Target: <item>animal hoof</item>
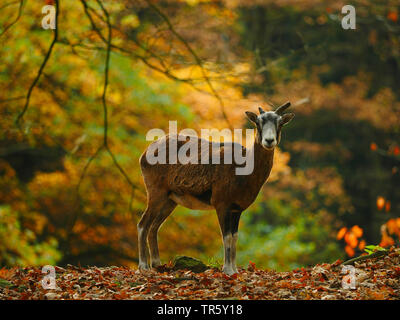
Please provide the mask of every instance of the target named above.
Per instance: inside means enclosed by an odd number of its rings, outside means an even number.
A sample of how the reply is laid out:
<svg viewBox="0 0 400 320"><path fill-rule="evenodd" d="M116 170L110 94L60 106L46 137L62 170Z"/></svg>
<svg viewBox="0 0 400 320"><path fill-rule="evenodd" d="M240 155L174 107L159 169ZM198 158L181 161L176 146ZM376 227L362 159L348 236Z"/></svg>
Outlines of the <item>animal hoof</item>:
<svg viewBox="0 0 400 320"><path fill-rule="evenodd" d="M144 263L139 263L138 267L140 271L141 270L148 270L150 269L148 264Z"/></svg>
<svg viewBox="0 0 400 320"><path fill-rule="evenodd" d="M223 273L224 273L230 276L236 273L237 273L237 271L235 272L232 268L226 267L223 268Z"/></svg>

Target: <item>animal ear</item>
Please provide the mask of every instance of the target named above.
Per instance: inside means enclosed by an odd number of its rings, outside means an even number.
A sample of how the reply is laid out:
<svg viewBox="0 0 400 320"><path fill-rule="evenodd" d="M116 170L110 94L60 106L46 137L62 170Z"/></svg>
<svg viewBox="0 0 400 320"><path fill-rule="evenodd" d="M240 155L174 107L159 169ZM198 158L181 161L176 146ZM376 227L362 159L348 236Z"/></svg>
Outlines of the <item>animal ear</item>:
<svg viewBox="0 0 400 320"><path fill-rule="evenodd" d="M257 108L259 109L259 113L262 114L266 112L261 108L261 107Z"/></svg>
<svg viewBox="0 0 400 320"><path fill-rule="evenodd" d="M255 113L248 111L245 112L245 113L248 119L255 124L257 124L258 120L257 117L258 117Z"/></svg>
<svg viewBox="0 0 400 320"><path fill-rule="evenodd" d="M280 123L282 126L287 124L288 123L294 118L295 114L293 113L285 113L287 114L283 114L281 118Z"/></svg>

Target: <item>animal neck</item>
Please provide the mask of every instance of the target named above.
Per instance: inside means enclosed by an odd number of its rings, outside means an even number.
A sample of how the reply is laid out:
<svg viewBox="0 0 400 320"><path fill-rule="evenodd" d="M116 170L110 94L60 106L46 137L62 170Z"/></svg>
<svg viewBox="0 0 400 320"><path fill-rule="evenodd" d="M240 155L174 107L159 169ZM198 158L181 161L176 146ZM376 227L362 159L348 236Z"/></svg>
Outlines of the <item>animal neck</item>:
<svg viewBox="0 0 400 320"><path fill-rule="evenodd" d="M262 145L255 140L252 151L254 155L254 169L252 174L255 180L261 185L264 183L269 176L273 165L274 149L268 150L261 146Z"/></svg>

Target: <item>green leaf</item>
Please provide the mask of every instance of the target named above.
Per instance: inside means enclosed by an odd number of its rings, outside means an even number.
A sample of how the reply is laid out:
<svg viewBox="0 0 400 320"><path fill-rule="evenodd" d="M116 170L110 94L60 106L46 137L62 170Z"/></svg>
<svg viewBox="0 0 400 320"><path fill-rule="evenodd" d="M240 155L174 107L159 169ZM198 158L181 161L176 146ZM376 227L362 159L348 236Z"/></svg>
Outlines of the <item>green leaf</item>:
<svg viewBox="0 0 400 320"><path fill-rule="evenodd" d="M387 249L383 248L378 245L369 245L365 247L364 250L366 253L371 254L377 251L387 251Z"/></svg>
<svg viewBox="0 0 400 320"><path fill-rule="evenodd" d="M16 286L12 283L6 280L2 279L0 279L0 287L6 288L7 287L13 287Z"/></svg>

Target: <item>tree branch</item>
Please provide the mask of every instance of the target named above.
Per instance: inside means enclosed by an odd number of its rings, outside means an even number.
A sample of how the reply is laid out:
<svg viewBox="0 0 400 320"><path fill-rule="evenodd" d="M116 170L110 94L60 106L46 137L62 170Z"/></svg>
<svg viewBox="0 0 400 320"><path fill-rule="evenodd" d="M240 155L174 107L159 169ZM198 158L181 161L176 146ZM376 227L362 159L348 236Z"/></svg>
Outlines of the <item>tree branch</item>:
<svg viewBox="0 0 400 320"><path fill-rule="evenodd" d="M344 265L349 265L354 263L355 262L361 261L369 259L377 258L386 256L389 252L389 250L380 250L378 251L377 251L368 255L365 255L354 258L346 261L341 264Z"/></svg>
<svg viewBox="0 0 400 320"><path fill-rule="evenodd" d="M54 36L46 55L44 59L34 80L28 90L26 97L25 104L22 111L21 112L18 116L15 122L18 127L20 128L20 121L21 121L29 106L30 101L30 97L34 88L39 80L44 69L49 59L53 49L58 39L58 26L59 4L59 0L55 0L56 15L55 19L55 28L53 32Z"/></svg>
<svg viewBox="0 0 400 320"><path fill-rule="evenodd" d="M112 43L112 30L108 12L103 5L100 0L96 0L101 9L105 17L105 21L107 25L108 32L107 39L102 35L100 30L98 29L91 16L87 4L84 0L80 0L83 6L86 14L91 23L93 30L95 30L106 44L106 53L104 77L104 82L102 95L101 97L103 109L103 143L88 160L79 179L76 191L78 201L80 199L79 192L82 181L92 161L99 155L104 147L112 159L114 164L129 184L133 190L137 189L136 185L131 180L128 175L118 162L115 156L109 146L108 141L108 108L106 100L107 91L109 80L109 72L110 58ZM67 232L67 242L70 237L74 226L79 216L77 209L73 217Z"/></svg>
<svg viewBox="0 0 400 320"><path fill-rule="evenodd" d="M6 33L15 23L17 23L20 18L22 14L23 4L24 4L23 1L25 0L20 0L19 3L20 3L18 11L18 14L14 21L4 27L4 30L0 33L0 37ZM16 2L9 3L1 7L1 10L9 5L16 3L18 1L14 1Z"/></svg>
<svg viewBox="0 0 400 320"><path fill-rule="evenodd" d="M101 8L104 15L105 15L108 32L106 56L104 78L104 83L102 97L103 110L104 132L103 142L104 146L108 152L112 159L115 165L119 170L121 174L122 174L133 189L137 188L133 183L127 174L124 170L119 164L111 150L108 144L108 109L106 100L106 96L108 84L109 75L110 53L111 55L112 29L109 14L105 8L100 0L97 0L97 2Z"/></svg>
<svg viewBox="0 0 400 320"><path fill-rule="evenodd" d="M186 48L192 56L197 64L200 68L203 76L210 90L214 96L218 101L220 105L222 115L228 125L230 129L233 129L231 124L225 112L225 107L222 99L213 86L203 66L202 61L186 40L177 32L169 19L158 7L149 0L145 0L149 7L153 9L166 23L173 34Z"/></svg>
<svg viewBox="0 0 400 320"><path fill-rule="evenodd" d="M108 108L106 100L107 91L109 79L109 74L110 56L112 48L117 49L123 52L131 54L143 61L148 66L158 71L163 73L172 79L187 82L193 86L188 80L180 79L171 74L167 71L162 70L155 66L150 64L147 59L139 55L133 53L125 49L112 44L112 28L108 11L105 8L100 0L96 0L102 11L106 19L99 18L107 24L107 38L102 34L100 29L97 26L90 12L94 10L88 6L85 0L81 0L85 13L89 20L93 30L97 33L100 38L106 45L106 55L104 77L104 83L102 95L103 117L104 128L103 133L103 143L97 150L88 160L80 177L77 187L77 196L79 200L79 190L83 179L92 161L96 158L104 147L112 159L114 164L132 188L132 194L129 205L131 211L134 192L137 188L128 175L118 162L108 143ZM71 236L73 228L78 218L78 211L77 211L70 226L67 240ZM205 72L203 67L202 69L211 89L212 87L211 83ZM171 219L182 229L182 226L173 219ZM215 95L217 95L222 103L222 100L214 90Z"/></svg>

